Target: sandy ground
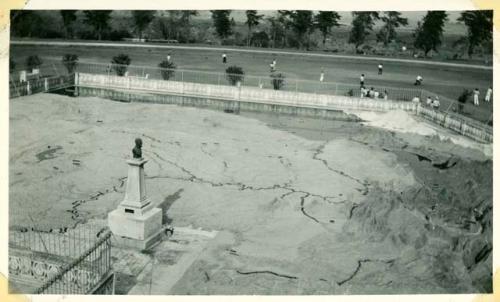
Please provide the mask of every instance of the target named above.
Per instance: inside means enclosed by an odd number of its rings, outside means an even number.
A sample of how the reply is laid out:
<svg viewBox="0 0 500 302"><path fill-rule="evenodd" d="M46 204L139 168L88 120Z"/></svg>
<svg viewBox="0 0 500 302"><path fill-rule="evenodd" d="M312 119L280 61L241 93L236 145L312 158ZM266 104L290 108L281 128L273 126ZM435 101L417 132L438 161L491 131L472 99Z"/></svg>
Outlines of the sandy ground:
<svg viewBox="0 0 500 302"><path fill-rule="evenodd" d="M189 227L218 232L176 284L163 294L321 294L482 292L491 290L491 246L492 164L487 147L471 143L453 144L454 134L439 130L441 137L383 130L363 124L258 114L233 115L213 111L173 106L114 102L96 98L71 98L55 95L40 94L10 100L10 224L52 227L72 227L92 219L103 219L123 198L127 169L125 161L130 155L134 138L140 137L144 140L143 154L149 161L146 166L148 196L161 207L168 210L165 220L177 227Z"/></svg>

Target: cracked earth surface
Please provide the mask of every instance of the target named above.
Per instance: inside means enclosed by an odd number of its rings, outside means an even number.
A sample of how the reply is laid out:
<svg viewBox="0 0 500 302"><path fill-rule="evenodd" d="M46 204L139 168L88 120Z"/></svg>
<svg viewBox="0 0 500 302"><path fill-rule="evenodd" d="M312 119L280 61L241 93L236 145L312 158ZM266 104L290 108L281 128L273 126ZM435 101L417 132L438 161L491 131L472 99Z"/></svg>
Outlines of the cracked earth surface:
<svg viewBox="0 0 500 302"><path fill-rule="evenodd" d="M288 123L288 132L270 122L212 111L153 104L120 103L94 98L70 98L54 95L41 94L12 100L10 118L10 225L29 225L33 217L38 218L39 225L52 228L74 227L91 219L103 219L123 199L127 168L125 161L129 156L136 136L143 138L143 156L150 161L145 166L148 195L153 202L159 203L176 191L180 197L169 206L167 215L174 226L189 226L220 232L172 289L171 294L325 294L473 292L478 290L477 280L473 280L473 268L465 264L461 252L447 247L450 242L465 246L471 242L461 239L467 231L482 240L484 230L466 230L433 212L426 213L417 205L404 202L409 199L427 201L437 199L433 184L426 184L417 170L458 169L464 164L456 160L465 156L469 162L489 162L480 153L458 147L448 148L446 143L433 144L438 151L422 150L424 137L409 147L408 136L395 137L382 131L345 123L323 122L328 125L317 132ZM480 195L486 206L475 207L483 214L489 202L488 183ZM447 267L437 267L443 250L447 252ZM36 154L51 154L42 160ZM331 133L323 137L314 137L319 133ZM484 215L472 222L478 224ZM487 164L482 170L492 169ZM297 123L304 119L294 118Z"/></svg>

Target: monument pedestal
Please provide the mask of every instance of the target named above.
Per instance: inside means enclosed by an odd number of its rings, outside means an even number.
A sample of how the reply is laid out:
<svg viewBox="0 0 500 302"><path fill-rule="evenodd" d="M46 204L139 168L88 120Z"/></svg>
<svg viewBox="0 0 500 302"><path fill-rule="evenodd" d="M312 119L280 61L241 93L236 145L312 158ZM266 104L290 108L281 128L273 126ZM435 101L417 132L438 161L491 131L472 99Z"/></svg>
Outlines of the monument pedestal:
<svg viewBox="0 0 500 302"><path fill-rule="evenodd" d="M144 164L148 161L143 159L127 160L129 166L126 191L125 197L118 207L108 214L108 226L115 236L115 244L122 246L131 247L141 249L146 249L154 244L160 239L162 230L162 210L158 208L153 207L153 205L147 197L146 192L144 173Z"/></svg>

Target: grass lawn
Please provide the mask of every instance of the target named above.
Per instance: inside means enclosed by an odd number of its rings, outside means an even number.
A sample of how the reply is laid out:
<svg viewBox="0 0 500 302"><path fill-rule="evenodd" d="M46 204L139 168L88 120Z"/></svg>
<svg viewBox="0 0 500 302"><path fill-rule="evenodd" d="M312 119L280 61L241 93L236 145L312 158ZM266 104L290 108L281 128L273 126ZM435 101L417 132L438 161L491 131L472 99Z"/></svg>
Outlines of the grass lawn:
<svg viewBox="0 0 500 302"><path fill-rule="evenodd" d="M483 100L487 88L492 85L492 70L483 70L455 67L432 65L418 65L413 63L385 62L383 75L377 75L377 61L367 61L363 60L315 57L311 57L300 55L274 55L271 49L268 54L260 53L253 53L227 52L228 64L224 65L221 61L221 50L169 50L154 48L137 48L129 47L117 48L78 46L46 46L12 45L10 49L10 56L17 63L18 69L22 68L27 57L36 54L46 61L55 60L60 61L62 56L67 53L73 53L78 55L81 62L109 63L112 57L120 53L128 54L132 60L131 64L156 67L170 53L178 69L195 70L223 73L228 65L237 65L242 67L246 75L262 76L267 77L269 73L269 65L274 57L277 61L277 70L286 74L287 79L296 79L318 81L322 67L325 72L325 82L334 82L358 85L361 73L365 73L365 83L366 87L396 87L413 89L415 77L420 74L425 80L422 88L437 94L456 100L464 88L472 89L479 88ZM474 108L474 111L481 110L484 116L489 116L492 109L492 104L481 102L480 108Z"/></svg>

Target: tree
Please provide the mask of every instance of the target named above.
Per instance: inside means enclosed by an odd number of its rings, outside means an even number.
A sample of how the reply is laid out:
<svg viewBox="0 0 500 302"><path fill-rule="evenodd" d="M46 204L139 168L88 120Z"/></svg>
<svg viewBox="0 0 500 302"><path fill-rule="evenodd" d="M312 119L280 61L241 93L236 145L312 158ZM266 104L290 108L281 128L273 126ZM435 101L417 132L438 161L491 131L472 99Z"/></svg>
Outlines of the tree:
<svg viewBox="0 0 500 302"><path fill-rule="evenodd" d="M293 11L290 15L291 22L290 26L297 36L298 41L299 43L299 47L302 48L303 46L303 42L305 34L314 31L313 12L311 11L306 11L300 10L298 11ZM308 40L307 41L307 48L309 45L309 36L307 36Z"/></svg>
<svg viewBox="0 0 500 302"><path fill-rule="evenodd" d="M355 44L356 49L364 43L365 39L370 33L376 20L380 19L378 12L368 11L366 12L353 12L352 15L353 15L352 28L349 37L349 43Z"/></svg>
<svg viewBox="0 0 500 302"><path fill-rule="evenodd" d="M168 80L174 76L175 72L175 69L178 67L171 61L165 60L160 63L159 63L158 67L160 67L160 73L162 77L164 80Z"/></svg>
<svg viewBox="0 0 500 302"><path fill-rule="evenodd" d="M116 73L119 76L123 76L127 72L128 66L131 62L131 60L129 56L125 54L120 54L118 55L113 57L111 62L112 64L112 68Z"/></svg>
<svg viewBox="0 0 500 302"><path fill-rule="evenodd" d="M320 11L315 17L316 26L320 31L321 32L323 37L322 40L323 47L325 46L326 38L330 33L332 27L337 27L341 25L338 22L341 17L340 16L337 12L333 11Z"/></svg>
<svg viewBox="0 0 500 302"><path fill-rule="evenodd" d="M36 55L32 55L26 58L26 65L28 69L29 70L33 71L33 69L38 69L43 63L42 59Z"/></svg>
<svg viewBox="0 0 500 302"><path fill-rule="evenodd" d="M78 55L74 54L65 54L62 58L62 63L66 68L69 74L72 74L75 70L78 63Z"/></svg>
<svg viewBox="0 0 500 302"><path fill-rule="evenodd" d="M484 42L488 42L492 41L493 25L493 12L490 10L477 10L475 11L466 11L462 12L460 17L456 20L464 23L467 27L468 31L467 38L467 44L468 48L467 52L470 59L474 51L474 48L480 45Z"/></svg>
<svg viewBox="0 0 500 302"><path fill-rule="evenodd" d="M247 25L248 29L248 35L247 46L251 45L250 44L251 36L251 31L252 27L257 26L260 22L264 15L258 15L256 10L246 10L246 15L247 19L245 23Z"/></svg>
<svg viewBox="0 0 500 302"><path fill-rule="evenodd" d="M61 10L60 13L62 18L66 33L66 38L73 38L73 24L76 20L77 18L76 14L77 10Z"/></svg>
<svg viewBox="0 0 500 302"><path fill-rule="evenodd" d="M285 76L281 73L276 73L272 72L270 75L272 85L274 90L280 90L285 84Z"/></svg>
<svg viewBox="0 0 500 302"><path fill-rule="evenodd" d="M408 26L408 18L401 18L401 13L396 11L388 11L380 18L384 23L384 25L379 32L377 36L377 40L383 42L385 46L392 40L396 38L396 33L395 29L401 26Z"/></svg>
<svg viewBox="0 0 500 302"><path fill-rule="evenodd" d="M84 22L89 25L93 27L98 39L101 40L104 32L110 28L109 23L111 16L112 10L84 10L85 17Z"/></svg>
<svg viewBox="0 0 500 302"><path fill-rule="evenodd" d="M447 13L443 11L428 11L424 17L421 23L418 24L415 33L415 37L414 46L418 49L424 50L425 56L432 50L437 51L437 48L441 45L441 41L443 30L444 24L447 19Z"/></svg>
<svg viewBox="0 0 500 302"><path fill-rule="evenodd" d="M16 67L16 62L9 57L9 73L13 73L15 71Z"/></svg>
<svg viewBox="0 0 500 302"><path fill-rule="evenodd" d="M284 28L282 24L280 23L276 17L268 17L266 20L269 24L270 39L272 42L272 48L276 47L276 40L283 37L284 35Z"/></svg>
<svg viewBox="0 0 500 302"><path fill-rule="evenodd" d="M142 39L142 36L143 32L153 20L155 15L155 11L147 10L141 10L139 11L133 11L132 14L135 25L139 35L139 39Z"/></svg>
<svg viewBox="0 0 500 302"><path fill-rule="evenodd" d="M11 13L11 32L13 36L28 37L36 36L40 31L40 26L43 22L38 12L33 10L12 10Z"/></svg>
<svg viewBox="0 0 500 302"><path fill-rule="evenodd" d="M238 66L233 65L233 66L228 67L225 72L226 72L226 77L229 83L234 86L239 82L241 83L243 81L244 77L244 72L242 68Z"/></svg>
<svg viewBox="0 0 500 302"><path fill-rule="evenodd" d="M183 29L182 40L183 38L186 42L191 41L191 32L192 28L190 25L192 16L196 16L199 14L198 11L194 10L182 10L181 13L180 20L181 28Z"/></svg>
<svg viewBox="0 0 500 302"><path fill-rule="evenodd" d="M228 36L232 34L232 28L231 28L233 24L229 18L231 11L229 10L212 10L211 12L212 14L212 18L214 26L216 30L217 35L222 39L226 39Z"/></svg>
<svg viewBox="0 0 500 302"><path fill-rule="evenodd" d="M265 47L265 48L269 47L269 37L265 31L260 31L253 33L251 39L251 44L260 47Z"/></svg>
<svg viewBox="0 0 500 302"><path fill-rule="evenodd" d="M282 46L285 47L288 45L287 42L287 34L288 30L291 26L291 18L290 18L293 13L293 11L289 10L278 10L278 15L277 20L283 29L282 42Z"/></svg>

